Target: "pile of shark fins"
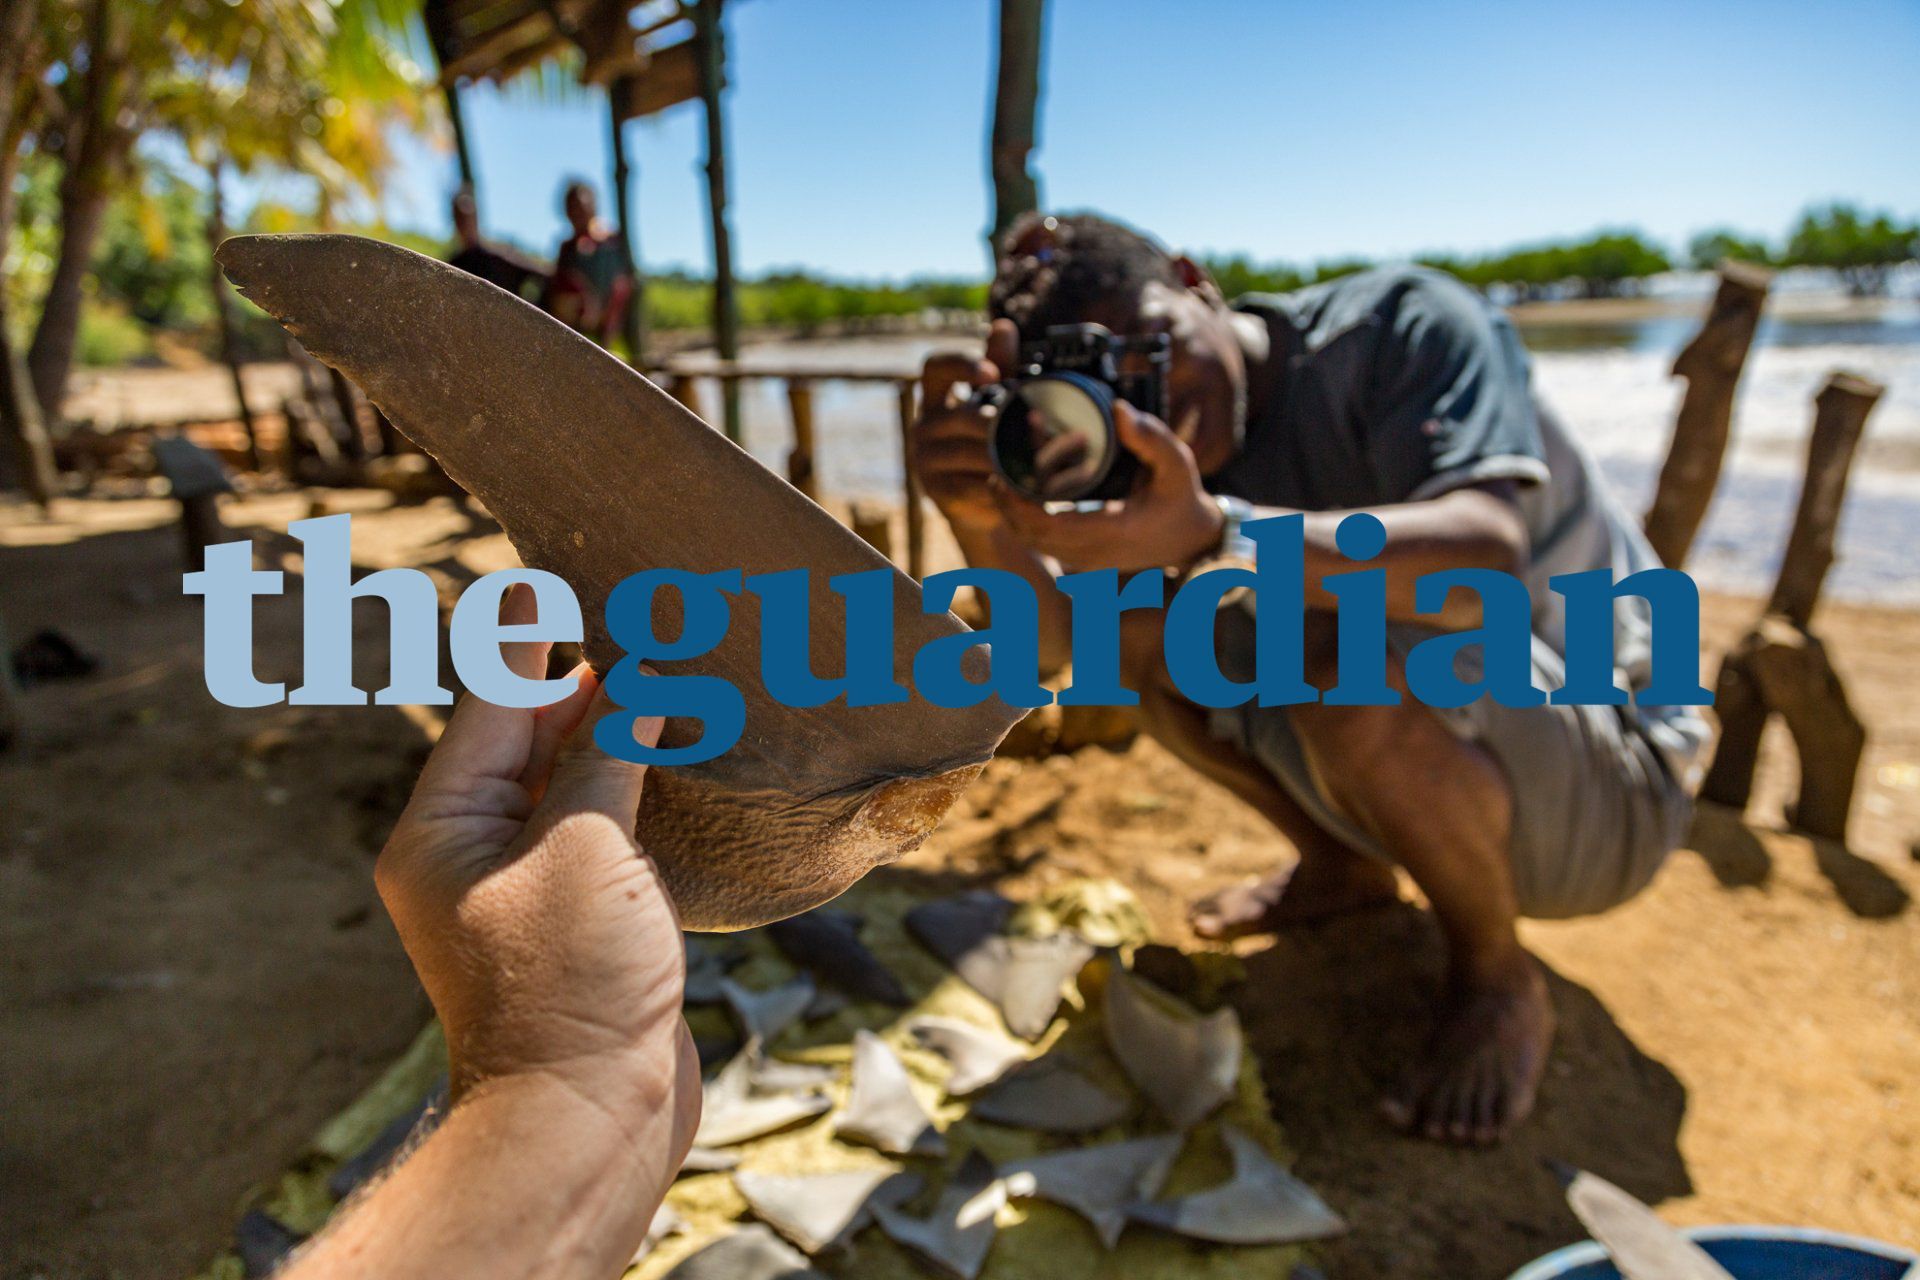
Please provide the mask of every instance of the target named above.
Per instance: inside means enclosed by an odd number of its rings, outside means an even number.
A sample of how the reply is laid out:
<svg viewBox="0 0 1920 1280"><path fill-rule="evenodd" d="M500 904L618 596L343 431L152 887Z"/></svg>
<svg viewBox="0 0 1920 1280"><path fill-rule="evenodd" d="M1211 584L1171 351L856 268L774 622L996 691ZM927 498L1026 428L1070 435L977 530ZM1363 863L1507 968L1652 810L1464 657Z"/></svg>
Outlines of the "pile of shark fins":
<svg viewBox="0 0 1920 1280"><path fill-rule="evenodd" d="M1223 1246L1289 1244L1344 1232L1344 1221L1249 1134L1218 1116L1237 1096L1245 1053L1243 1032L1231 1007L1203 1013L1122 966L1116 954L1093 966L1088 1010L1103 1025L1103 1037L1051 1035L1098 949L1071 933L1025 938L1012 933L1014 906L996 895L974 892L923 904L906 914L906 931L998 1011L1002 1029L959 1017L911 1015L886 1037L857 1030L848 1068L780 1062L764 1046L804 1017L817 983L887 1006L899 982L878 960L858 953L859 918L850 916L790 930L775 942L803 976L760 993L740 988L713 959L698 962L713 997L729 1004L744 1044L707 1085L708 1114L696 1152L708 1170L721 1138L744 1130L739 1114L790 1115L787 1125L826 1119L835 1142L866 1153L860 1166L799 1173L734 1169L731 1176L751 1220L676 1266L673 1280L785 1280L815 1276L814 1261L850 1248L858 1233L873 1227L939 1278L975 1280L988 1269L1002 1211L1011 1200L1045 1201L1078 1215L1104 1249L1113 1250L1131 1227ZM894 1044L945 1060L944 1097L965 1103L965 1120L1060 1135L1060 1144L1032 1157L996 1163L956 1140L964 1127L943 1129ZM1170 1175L1191 1143L1225 1151L1232 1173L1219 1183L1165 1196ZM827 1090L845 1071L844 1105L834 1109Z"/></svg>

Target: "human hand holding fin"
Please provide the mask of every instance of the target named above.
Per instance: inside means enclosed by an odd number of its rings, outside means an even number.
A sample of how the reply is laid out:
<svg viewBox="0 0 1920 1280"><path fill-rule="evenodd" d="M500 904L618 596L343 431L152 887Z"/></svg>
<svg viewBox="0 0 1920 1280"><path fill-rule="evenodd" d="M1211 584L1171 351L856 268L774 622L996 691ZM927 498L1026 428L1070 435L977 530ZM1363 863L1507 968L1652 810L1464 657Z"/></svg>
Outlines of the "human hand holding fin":
<svg viewBox="0 0 1920 1280"><path fill-rule="evenodd" d="M823 584L829 577L888 569L892 574L892 648L898 673L927 642L966 630L949 612L924 613L920 588L844 527L632 369L520 298L407 249L353 236L242 236L223 243L217 257L230 279L323 361L341 371L502 523L524 563L564 578L582 606L587 662L604 676L625 654L604 624L607 599L619 582L648 569L748 576L805 567L820 585L809 607L808 655L816 671L838 671L848 648L846 614ZM937 709L918 696L885 706L783 706L761 683L760 602L745 592L729 598L726 634L708 650L660 664L662 683L684 676L716 676L742 691L748 732L717 758L654 771L641 802L638 834L690 929L741 929L798 913L833 897L874 867L894 860L920 844L1022 713L995 698L965 708ZM676 713L661 732L668 748L698 740L704 726ZM987 661L977 648L967 661L978 672Z"/></svg>

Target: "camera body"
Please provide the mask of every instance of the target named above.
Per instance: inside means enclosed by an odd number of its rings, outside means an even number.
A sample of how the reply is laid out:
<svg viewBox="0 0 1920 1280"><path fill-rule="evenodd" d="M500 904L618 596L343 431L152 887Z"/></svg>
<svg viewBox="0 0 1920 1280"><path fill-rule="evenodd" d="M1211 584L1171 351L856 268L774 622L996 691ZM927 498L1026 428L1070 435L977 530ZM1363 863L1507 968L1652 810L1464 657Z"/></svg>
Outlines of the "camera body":
<svg viewBox="0 0 1920 1280"><path fill-rule="evenodd" d="M1139 461L1120 444L1112 416L1116 398L1163 420L1167 417L1167 375L1170 362L1170 339L1163 333L1121 337L1096 324L1051 326L1042 339L1023 344L1018 364L1000 386L988 389L999 410L988 439L996 471L1017 490L1040 501L1100 501L1126 497L1137 479Z"/></svg>

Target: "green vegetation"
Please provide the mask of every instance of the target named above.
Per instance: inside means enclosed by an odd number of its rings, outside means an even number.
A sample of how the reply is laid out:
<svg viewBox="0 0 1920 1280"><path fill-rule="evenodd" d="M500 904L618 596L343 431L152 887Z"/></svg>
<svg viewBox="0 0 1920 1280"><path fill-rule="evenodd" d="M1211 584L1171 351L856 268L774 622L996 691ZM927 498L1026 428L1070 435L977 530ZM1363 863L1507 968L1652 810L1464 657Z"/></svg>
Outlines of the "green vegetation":
<svg viewBox="0 0 1920 1280"><path fill-rule="evenodd" d="M1773 250L1762 240L1747 236L1728 228L1717 228L1697 235L1689 242L1688 259L1693 267L1703 270L1715 270L1723 261L1734 260L1765 266L1773 264L1775 257Z"/></svg>
<svg viewBox="0 0 1920 1280"><path fill-rule="evenodd" d="M834 281L795 271L781 271L735 284L742 323L751 328L784 328L807 334L829 324L852 324L883 317L911 316L930 310L979 312L985 308L985 282L921 279L899 283L862 283ZM679 271L647 278L647 315L650 328L661 331L702 328L707 324L711 287L706 280Z"/></svg>
<svg viewBox="0 0 1920 1280"><path fill-rule="evenodd" d="M1417 261L1450 272L1478 289L1505 286L1525 297L1539 296L1558 286L1568 286L1584 296L1612 296L1629 291L1642 278L1671 268L1667 255L1638 235L1630 232L1606 232L1581 241L1538 245L1486 256L1424 255ZM1282 264L1257 265L1239 256L1205 261L1205 265L1229 297L1250 291L1281 292L1364 270L1371 263L1358 259L1333 260L1305 269Z"/></svg>
<svg viewBox="0 0 1920 1280"><path fill-rule="evenodd" d="M204 232L205 189L160 165L141 164L135 183L115 195L104 222L76 352L81 364L117 364L152 354L155 331L211 354L217 351ZM1834 268L1856 293L1883 291L1890 268L1920 255L1920 226L1838 205L1809 210L1777 247L1730 229L1717 228L1693 237L1682 263L1705 270L1728 258L1779 266ZM931 311L979 313L986 303L984 282L927 278L895 283L839 281L787 269L738 283L742 324L802 333ZM1537 245L1484 256L1428 255L1419 259L1484 290L1499 288L1525 299L1559 293L1596 298L1633 292L1647 276L1678 266L1657 246L1632 232L1606 232L1582 239ZM11 253L15 341L29 331L57 241L57 165L36 157L24 167ZM1372 264L1360 259L1339 259L1301 267L1234 256L1208 258L1204 264L1226 295L1288 291L1362 270ZM676 270L647 278L647 326L654 332L696 331L708 325L711 286L703 277ZM274 358L280 350L279 330L249 306L235 308L235 345L248 358ZM313 225L310 211L265 203L251 210L244 230L285 231ZM420 234L379 226L341 227L392 240L431 255L445 252L445 245Z"/></svg>
<svg viewBox="0 0 1920 1280"><path fill-rule="evenodd" d="M1780 259L1784 265L1826 267L1837 271L1856 295L1884 293L1891 268L1920 256L1920 222L1901 224L1885 212L1869 215L1849 206L1837 203L1807 211L1792 230Z"/></svg>

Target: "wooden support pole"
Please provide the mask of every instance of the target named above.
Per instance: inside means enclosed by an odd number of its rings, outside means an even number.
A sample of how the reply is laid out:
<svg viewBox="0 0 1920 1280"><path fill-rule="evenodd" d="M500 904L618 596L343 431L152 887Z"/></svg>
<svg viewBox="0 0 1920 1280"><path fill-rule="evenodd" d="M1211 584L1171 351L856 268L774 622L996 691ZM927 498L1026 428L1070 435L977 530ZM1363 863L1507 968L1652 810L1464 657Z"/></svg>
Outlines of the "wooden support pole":
<svg viewBox="0 0 1920 1280"><path fill-rule="evenodd" d="M787 460L787 478L794 487L811 499L818 501L819 496L815 465L814 406L812 382L804 379L788 379L786 388L793 428L793 446Z"/></svg>
<svg viewBox="0 0 1920 1280"><path fill-rule="evenodd" d="M1770 714L1780 714L1791 733L1800 762L1800 791L1788 814L1796 829L1843 842L1866 732L1823 645L1809 627L1829 568L1850 466L1867 416L1885 388L1854 375L1835 373L1819 394L1800 502L1776 586L1760 622L1724 657L1714 700L1722 731L1702 797L1743 809L1750 798L1761 737Z"/></svg>
<svg viewBox="0 0 1920 1280"><path fill-rule="evenodd" d="M630 191L630 168L624 141L624 120L619 107L626 95L618 87L608 93L612 167L612 193L618 217L616 223L619 242L631 273L632 291L622 318L622 333L628 349L628 362L637 368L645 367L645 280L638 254L638 238L632 227Z"/></svg>
<svg viewBox="0 0 1920 1280"><path fill-rule="evenodd" d="M736 360L738 353L738 318L732 262L731 236L727 208L726 139L724 107L725 67L723 0L698 0L693 13L699 45L700 91L705 110L705 169L708 189L713 272L712 323L716 351L723 360ZM741 440L740 395L737 381L722 381L723 431L735 444Z"/></svg>
<svg viewBox="0 0 1920 1280"><path fill-rule="evenodd" d="M223 361L228 368L239 416L245 433L248 470L256 472L262 470L262 459L258 441L257 423L248 400L233 326L227 283L219 266L209 253L209 266L212 297ZM209 185L209 210L206 227L209 250L215 250L226 237L222 184L224 162L217 154L207 165Z"/></svg>
<svg viewBox="0 0 1920 1280"><path fill-rule="evenodd" d="M853 532L890 561L893 557L891 534L891 509L887 503L870 499L858 499L851 504L849 516Z"/></svg>
<svg viewBox="0 0 1920 1280"><path fill-rule="evenodd" d="M1647 538L1665 566L1682 568L1714 494L1729 438L1735 390L1763 307L1771 275L1762 268L1730 261L1721 266L1719 286L1701 330L1677 357L1671 373L1688 381L1671 444L1645 524Z"/></svg>
<svg viewBox="0 0 1920 1280"><path fill-rule="evenodd" d="M328 367L327 372L334 400L338 410L341 428L340 444L343 453L356 470L369 454L361 428L358 393L350 380L338 370Z"/></svg>
<svg viewBox="0 0 1920 1280"><path fill-rule="evenodd" d="M902 380L898 385L898 399L904 485L906 548L907 553L906 572L917 581L925 577L924 516L920 483L911 463L911 434L915 420L917 384L912 380Z"/></svg>
<svg viewBox="0 0 1920 1280"><path fill-rule="evenodd" d="M1886 388L1853 374L1836 371L1816 397L1816 414L1809 445L1807 470L1794 523L1768 610L1783 615L1802 628L1809 626L1827 573L1834 559L1834 543L1851 466L1868 415Z"/></svg>
<svg viewBox="0 0 1920 1280"><path fill-rule="evenodd" d="M671 396L704 422L708 420L703 409L696 378L691 374L675 372L668 375L665 388Z"/></svg>
<svg viewBox="0 0 1920 1280"><path fill-rule="evenodd" d="M389 457L413 452L411 445L383 411L376 405L369 404L382 455Z"/></svg>
<svg viewBox="0 0 1920 1280"><path fill-rule="evenodd" d="M20 703L20 692L14 675L11 646L3 618L0 618L0 751L4 751L19 738L25 719Z"/></svg>
<svg viewBox="0 0 1920 1280"><path fill-rule="evenodd" d="M1792 736L1800 766L1799 793L1787 811L1791 825L1812 835L1843 842L1866 732L1820 639L1779 615L1766 617L1726 656L1716 688L1716 708L1721 720L1721 738L1702 792L1704 798L1743 809L1750 798L1761 733L1770 714L1779 713Z"/></svg>
<svg viewBox="0 0 1920 1280"><path fill-rule="evenodd" d="M204 568L204 552L208 546L225 540L226 529L219 512L219 495L214 493L200 493L181 498L183 546L186 564L190 572Z"/></svg>
<svg viewBox="0 0 1920 1280"><path fill-rule="evenodd" d="M999 239L1020 214L1039 208L1039 185L1028 164L1035 143L1037 106L1041 90L1045 0L1000 0L998 15L998 46L994 105L989 145L994 204L993 222L989 234L989 259L997 254Z"/></svg>
<svg viewBox="0 0 1920 1280"><path fill-rule="evenodd" d="M474 194L478 215L478 193L476 172L462 114L460 92L455 82L449 81L443 87L445 105L453 136L458 167L462 184Z"/></svg>

